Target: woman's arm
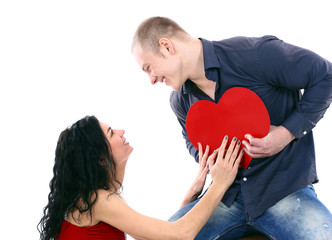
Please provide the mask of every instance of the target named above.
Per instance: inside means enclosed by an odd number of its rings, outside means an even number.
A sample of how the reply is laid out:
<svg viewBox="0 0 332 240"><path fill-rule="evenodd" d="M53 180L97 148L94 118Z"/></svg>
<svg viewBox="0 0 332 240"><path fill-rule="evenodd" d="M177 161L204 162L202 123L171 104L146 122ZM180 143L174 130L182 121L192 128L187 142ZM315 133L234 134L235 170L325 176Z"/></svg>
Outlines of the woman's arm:
<svg viewBox="0 0 332 240"><path fill-rule="evenodd" d="M186 194L180 207L181 208L190 203L196 200L200 194L201 194L204 187L206 181L206 177L209 171L209 170L207 166L207 161L209 153L209 146L206 146L205 152L203 154L203 149L201 144L199 143L198 142L199 152L199 170L194 181L191 186L186 193ZM212 153L215 154L215 153L216 152Z"/></svg>
<svg viewBox="0 0 332 240"><path fill-rule="evenodd" d="M153 239L164 240L179 239L184 240L189 239L193 239L204 225L214 210L221 200L223 195L234 180L238 170L239 164L243 155L243 150L239 154L240 146L236 141L232 141L227 151L225 150L228 139L224 139L221 146L217 152L208 158L209 167L213 182L206 193L198 203L184 216L175 222L169 222L156 219L141 214L130 208L120 197L113 195L108 197L107 192L100 194L94 209L93 215L97 220L105 222L129 234L141 239Z"/></svg>

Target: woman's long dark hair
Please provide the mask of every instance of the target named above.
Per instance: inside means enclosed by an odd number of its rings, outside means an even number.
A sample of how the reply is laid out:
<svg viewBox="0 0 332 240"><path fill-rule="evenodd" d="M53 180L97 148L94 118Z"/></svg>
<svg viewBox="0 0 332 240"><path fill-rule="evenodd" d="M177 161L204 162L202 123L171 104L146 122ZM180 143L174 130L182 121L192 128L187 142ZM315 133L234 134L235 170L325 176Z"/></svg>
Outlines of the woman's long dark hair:
<svg viewBox="0 0 332 240"><path fill-rule="evenodd" d="M115 193L122 185L116 179L116 166L110 150L110 145L103 132L96 117L92 116L87 116L66 129L60 134L57 144L55 155L55 162L53 170L54 175L50 183L50 192L48 196L48 203L44 209L42 218L38 225L41 240L47 240L56 239L60 231L61 224L67 214L72 214L74 210L79 210L80 214L87 212L91 215L92 206L94 205L98 197L97 190L102 189L109 190L111 194Z"/></svg>

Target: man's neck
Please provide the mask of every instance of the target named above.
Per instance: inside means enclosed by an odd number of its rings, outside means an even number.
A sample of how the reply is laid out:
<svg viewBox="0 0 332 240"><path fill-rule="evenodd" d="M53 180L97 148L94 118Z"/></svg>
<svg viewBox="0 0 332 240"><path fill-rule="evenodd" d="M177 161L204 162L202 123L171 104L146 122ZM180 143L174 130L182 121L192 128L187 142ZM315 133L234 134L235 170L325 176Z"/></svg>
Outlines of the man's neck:
<svg viewBox="0 0 332 240"><path fill-rule="evenodd" d="M206 78L195 82L194 82L198 88L213 100L215 100L215 93L216 83L213 81L209 80Z"/></svg>
<svg viewBox="0 0 332 240"><path fill-rule="evenodd" d="M189 56L185 65L190 67L188 69L189 75L188 79L189 79L194 83L195 83L197 87L213 100L215 99L215 91L216 83L207 79L205 75L204 63L203 46L201 40L197 39L192 39L192 41L190 45L190 54L186 55Z"/></svg>

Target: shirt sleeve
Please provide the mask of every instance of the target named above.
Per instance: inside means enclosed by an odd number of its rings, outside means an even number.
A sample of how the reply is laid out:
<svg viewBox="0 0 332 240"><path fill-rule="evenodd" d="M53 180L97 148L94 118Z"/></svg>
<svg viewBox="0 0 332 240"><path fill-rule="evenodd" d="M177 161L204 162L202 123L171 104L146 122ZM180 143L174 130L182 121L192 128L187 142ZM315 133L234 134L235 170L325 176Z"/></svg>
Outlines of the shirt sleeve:
<svg viewBox="0 0 332 240"><path fill-rule="evenodd" d="M281 124L290 131L297 139L305 135L314 128L317 123L324 115L332 100L332 64L328 61L313 52L284 42L275 38L262 42L257 51L258 61L260 68L260 74L262 79L272 85L293 90L304 89L303 95L295 111Z"/></svg>
<svg viewBox="0 0 332 240"><path fill-rule="evenodd" d="M176 116L178 121L180 124L182 128L182 133L183 137L185 140L187 149L188 149L190 154L194 157L196 162L199 162L199 153L197 149L192 145L188 137L186 129L186 118L190 107L190 103L189 103L180 98L182 97L177 96L177 93L173 91L170 96L170 104L173 111Z"/></svg>

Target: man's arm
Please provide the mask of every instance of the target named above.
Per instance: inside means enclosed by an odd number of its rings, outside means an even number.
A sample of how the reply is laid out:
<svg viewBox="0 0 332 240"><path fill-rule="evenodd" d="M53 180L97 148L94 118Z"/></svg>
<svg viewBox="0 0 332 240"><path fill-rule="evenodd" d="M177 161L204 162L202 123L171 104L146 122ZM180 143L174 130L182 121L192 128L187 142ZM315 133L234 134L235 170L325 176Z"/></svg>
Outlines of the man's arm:
<svg viewBox="0 0 332 240"><path fill-rule="evenodd" d="M249 134L246 136L247 140L243 141L246 153L254 158L268 157L276 154L295 138L301 138L314 128L317 123L323 116L332 101L332 64L311 51L288 44L280 40L273 40L263 43L258 50L258 58L261 65L261 77L269 82L273 86L296 90L304 89L304 93L295 111L283 122L281 126L272 126L268 135L263 138L255 138Z"/></svg>
<svg viewBox="0 0 332 240"><path fill-rule="evenodd" d="M181 93L175 92L173 91L170 96L170 104L173 111L176 116L178 121L180 124L182 128L182 135L186 142L186 146L189 151L190 154L194 157L196 162L199 163L199 151L193 146L188 137L186 129L186 118L190 107L190 103L185 102L179 95Z"/></svg>

